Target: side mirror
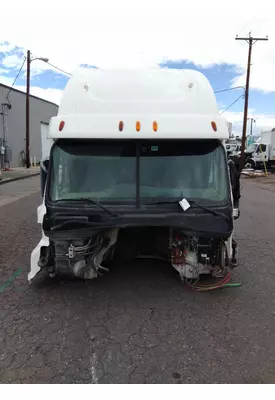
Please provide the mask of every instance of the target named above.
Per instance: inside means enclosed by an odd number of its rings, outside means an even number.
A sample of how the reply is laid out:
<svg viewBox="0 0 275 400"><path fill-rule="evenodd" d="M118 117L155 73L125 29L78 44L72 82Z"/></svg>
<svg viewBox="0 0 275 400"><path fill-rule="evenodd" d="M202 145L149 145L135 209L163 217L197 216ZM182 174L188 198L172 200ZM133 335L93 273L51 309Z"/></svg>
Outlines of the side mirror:
<svg viewBox="0 0 275 400"><path fill-rule="evenodd" d="M40 179L41 195L43 198L45 189L46 181L48 173L49 159L47 159L40 162Z"/></svg>

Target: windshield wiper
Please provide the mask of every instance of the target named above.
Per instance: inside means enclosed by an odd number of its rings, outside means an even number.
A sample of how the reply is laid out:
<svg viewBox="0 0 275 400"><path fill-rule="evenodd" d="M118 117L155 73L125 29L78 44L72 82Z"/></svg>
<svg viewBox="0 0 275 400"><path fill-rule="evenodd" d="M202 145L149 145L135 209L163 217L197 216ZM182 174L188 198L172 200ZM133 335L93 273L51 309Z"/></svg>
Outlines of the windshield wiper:
<svg viewBox="0 0 275 400"><path fill-rule="evenodd" d="M61 199L57 201L60 202L64 201L79 202L84 202L89 204L89 203L94 205L100 208L104 211L108 213L109 215L113 217L117 217L119 215L115 213L114 213L107 208L102 205L94 200L90 198L73 198L75 199L69 198L64 198L66 199Z"/></svg>
<svg viewBox="0 0 275 400"><path fill-rule="evenodd" d="M230 222L231 221L229 217L222 213L212 209L212 208L205 206L204 206L197 202L193 200L187 200L189 204L202 209L216 216L217 216L221 217ZM172 201L166 200L168 201L160 201L149 203L144 204L146 205L153 205L172 204L179 204L179 201Z"/></svg>

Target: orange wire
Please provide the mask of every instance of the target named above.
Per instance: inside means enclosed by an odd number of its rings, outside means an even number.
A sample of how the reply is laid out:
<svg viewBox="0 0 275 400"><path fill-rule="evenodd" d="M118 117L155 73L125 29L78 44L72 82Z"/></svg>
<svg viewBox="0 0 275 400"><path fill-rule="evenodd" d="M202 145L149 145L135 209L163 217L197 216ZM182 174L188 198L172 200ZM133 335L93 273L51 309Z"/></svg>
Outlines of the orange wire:
<svg viewBox="0 0 275 400"><path fill-rule="evenodd" d="M210 286L206 286L200 285L202 286L192 287L191 285L191 289L195 291L202 292L210 291L215 290L221 288L221 287L229 282L231 278L231 274L228 274L226 278L219 284L214 285Z"/></svg>
<svg viewBox="0 0 275 400"><path fill-rule="evenodd" d="M204 288L205 286L205 288L210 287L217 286L223 283L224 283L225 280L229 278L231 278L231 273L229 272L223 279L217 282L210 285L189 285L195 287L200 287Z"/></svg>

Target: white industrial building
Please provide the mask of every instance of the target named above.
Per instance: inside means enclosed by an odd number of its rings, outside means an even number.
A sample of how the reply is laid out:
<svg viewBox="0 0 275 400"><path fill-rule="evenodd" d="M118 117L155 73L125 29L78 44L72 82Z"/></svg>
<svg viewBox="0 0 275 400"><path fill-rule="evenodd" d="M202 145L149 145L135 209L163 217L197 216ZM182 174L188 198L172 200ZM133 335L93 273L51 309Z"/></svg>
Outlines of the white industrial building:
<svg viewBox="0 0 275 400"><path fill-rule="evenodd" d="M25 165L25 161L26 111L26 93L0 83L0 112L1 116L0 129L0 148L5 148L5 155L2 155L2 162L5 162L5 167L20 167ZM41 137L40 128L41 122L48 123L51 117L57 115L58 109L58 105L35 96L30 95L30 156L38 162L41 160Z"/></svg>

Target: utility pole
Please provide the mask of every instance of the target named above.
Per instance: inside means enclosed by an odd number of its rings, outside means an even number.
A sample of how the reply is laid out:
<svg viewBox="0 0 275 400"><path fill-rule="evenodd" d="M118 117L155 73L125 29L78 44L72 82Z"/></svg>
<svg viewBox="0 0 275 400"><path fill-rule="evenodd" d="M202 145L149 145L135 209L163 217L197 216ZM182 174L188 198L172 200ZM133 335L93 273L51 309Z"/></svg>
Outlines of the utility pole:
<svg viewBox="0 0 275 400"><path fill-rule="evenodd" d="M26 139L25 137L26 145L25 155L26 159L26 168L30 168L31 165L30 160L30 76L31 62L37 60L44 61L42 62L48 63L50 59L42 57L31 58L31 54L30 50L28 50L26 59L27 63L27 70L26 91Z"/></svg>
<svg viewBox="0 0 275 400"><path fill-rule="evenodd" d="M250 74L251 60L252 46L258 41L267 41L269 37L263 38L255 38L251 36L251 32L250 32L248 37L240 37L236 36L235 40L244 40L249 44L248 59L247 68L246 83L245 98L244 109L243 124L242 141L241 150L240 169L242 170L244 166L244 153L246 141L247 120L248 108L249 92Z"/></svg>
<svg viewBox="0 0 275 400"><path fill-rule="evenodd" d="M256 122L254 118L249 118L247 119L251 121L250 130L250 136L252 136L253 127L253 123L255 123Z"/></svg>
<svg viewBox="0 0 275 400"><path fill-rule="evenodd" d="M26 92L26 144L26 149L25 153L26 163L26 168L30 168L30 111L29 107L30 101L30 75L31 55L30 50L28 50L27 53L27 71Z"/></svg>

